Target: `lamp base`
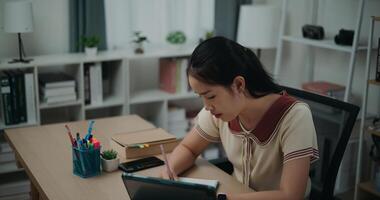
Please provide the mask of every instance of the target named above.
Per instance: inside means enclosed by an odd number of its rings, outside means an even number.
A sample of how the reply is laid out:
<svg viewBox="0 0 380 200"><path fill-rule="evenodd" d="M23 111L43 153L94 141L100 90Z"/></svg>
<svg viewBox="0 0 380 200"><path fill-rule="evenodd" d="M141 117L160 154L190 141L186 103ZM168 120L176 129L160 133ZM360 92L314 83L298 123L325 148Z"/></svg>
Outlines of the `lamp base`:
<svg viewBox="0 0 380 200"><path fill-rule="evenodd" d="M28 63L34 59L28 59L20 58L22 59L18 58L16 58L14 59L13 60L8 62L9 64L18 63Z"/></svg>

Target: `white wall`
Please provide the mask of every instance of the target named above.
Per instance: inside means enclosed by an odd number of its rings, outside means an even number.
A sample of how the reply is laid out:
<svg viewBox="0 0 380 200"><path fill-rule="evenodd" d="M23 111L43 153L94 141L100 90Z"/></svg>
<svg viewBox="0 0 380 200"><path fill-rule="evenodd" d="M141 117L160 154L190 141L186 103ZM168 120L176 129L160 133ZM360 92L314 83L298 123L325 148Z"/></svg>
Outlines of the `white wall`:
<svg viewBox="0 0 380 200"><path fill-rule="evenodd" d="M22 34L24 46L27 56L30 56L46 54L55 54L67 52L69 51L69 28L68 5L69 0L32 0L33 4L34 26L34 31L31 33ZM17 57L18 53L18 43L16 34L5 33L2 28L0 29L0 58L9 57ZM6 0L0 0L0 26L1 28L3 23L2 15L3 5Z"/></svg>
<svg viewBox="0 0 380 200"><path fill-rule="evenodd" d="M27 55L54 54L68 52L69 48L69 31L68 0L33 0L34 24L34 33L23 34L24 44ZM321 11L319 20L324 27L328 36L334 36L340 28L353 29L355 24L355 17L359 0L321 0ZM315 80L331 80L344 85L346 80L349 61L349 54L330 50L318 49L316 51ZM306 76L305 65L306 47L292 44L285 44L284 59L281 76L284 83L293 86L298 86L304 81ZM290 20L287 29L290 34L300 34L300 27L311 19L309 15L311 1L297 0L291 0L289 6L292 10L288 14ZM17 38L15 34L10 34L0 31L0 58L6 57L17 56ZM355 95L362 95L365 59L365 52L359 52L357 59L357 63L354 74L353 91ZM361 38L365 42L368 34L368 17L373 14L380 15L380 1L376 0L367 0L365 15L363 19ZM262 52L262 60L269 70L272 71L275 57L275 50L271 50ZM377 109L380 97L378 88L374 88L370 99L370 109ZM2 10L2 5L6 0L0 0L0 10ZM281 3L281 1L275 0L268 0L272 3ZM375 35L380 36L379 27ZM0 15L0 28L2 23L2 15Z"/></svg>

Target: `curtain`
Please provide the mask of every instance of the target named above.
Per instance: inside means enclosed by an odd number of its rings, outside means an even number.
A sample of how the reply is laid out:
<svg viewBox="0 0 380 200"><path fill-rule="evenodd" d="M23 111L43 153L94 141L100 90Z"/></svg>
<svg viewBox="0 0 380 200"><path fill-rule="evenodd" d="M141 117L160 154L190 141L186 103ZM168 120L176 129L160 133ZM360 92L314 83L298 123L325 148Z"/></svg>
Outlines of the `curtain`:
<svg viewBox="0 0 380 200"><path fill-rule="evenodd" d="M232 40L236 40L237 30L238 25L239 15L240 6L244 4L251 4L253 0L216 0L215 5L215 31L216 35L221 36L223 36Z"/></svg>
<svg viewBox="0 0 380 200"><path fill-rule="evenodd" d="M215 0L114 0L110 1L105 1L105 9L107 37L107 42L109 49L130 48L132 44L133 36L133 31L141 31L143 35L148 37L149 45L161 45L166 44L166 37L169 32L178 30L184 32L189 43L195 43L209 31L214 31L214 14Z"/></svg>
<svg viewBox="0 0 380 200"><path fill-rule="evenodd" d="M83 46L78 44L82 36L98 36L100 39L100 43L98 47L99 50L104 50L107 46L106 42L105 13L104 4L104 0L69 0L69 7L70 17L69 21L70 25L70 52L79 52L83 51Z"/></svg>

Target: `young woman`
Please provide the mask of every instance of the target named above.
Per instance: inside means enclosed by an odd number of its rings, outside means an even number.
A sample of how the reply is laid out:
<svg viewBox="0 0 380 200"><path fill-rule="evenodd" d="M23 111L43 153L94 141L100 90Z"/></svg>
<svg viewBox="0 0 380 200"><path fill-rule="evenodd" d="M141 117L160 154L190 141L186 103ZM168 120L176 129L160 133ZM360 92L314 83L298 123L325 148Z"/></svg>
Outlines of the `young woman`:
<svg viewBox="0 0 380 200"><path fill-rule="evenodd" d="M176 176L191 167L198 156L211 142L222 142L224 149L229 160L234 166L233 177L251 188L256 192L239 194L227 194L227 200L262 199L287 199L291 200L302 199L309 193L310 189L309 171L310 163L318 158L316 134L310 110L307 104L300 102L286 94L279 85L275 84L253 52L235 42L222 37L214 37L203 42L195 49L190 59L189 66L187 70L190 87L203 99L204 107L197 116L196 125L187 135L177 148L171 154L169 162ZM169 177L167 171L163 170L161 175L165 178Z"/></svg>

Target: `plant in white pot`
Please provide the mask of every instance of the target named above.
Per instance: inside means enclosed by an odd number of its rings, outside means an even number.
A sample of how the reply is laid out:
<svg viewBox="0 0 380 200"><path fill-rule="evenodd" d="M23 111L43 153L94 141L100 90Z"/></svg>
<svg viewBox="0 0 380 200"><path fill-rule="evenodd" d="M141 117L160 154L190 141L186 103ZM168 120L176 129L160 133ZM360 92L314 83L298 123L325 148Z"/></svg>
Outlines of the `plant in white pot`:
<svg viewBox="0 0 380 200"><path fill-rule="evenodd" d="M102 165L103 170L107 172L111 172L117 170L119 163L119 158L117 157L117 153L115 150L111 149L112 150L106 150L101 153L101 157Z"/></svg>
<svg viewBox="0 0 380 200"><path fill-rule="evenodd" d="M137 54L142 54L144 53L144 49L143 44L144 42L148 42L148 38L147 37L142 35L141 31L135 31L134 34L134 40L132 41L135 45L135 50L133 51Z"/></svg>
<svg viewBox="0 0 380 200"><path fill-rule="evenodd" d="M81 39L80 43L84 46L85 51L86 55L91 56L95 56L97 53L97 49L100 42L100 38L97 36L91 36L85 37L87 36L82 36Z"/></svg>

